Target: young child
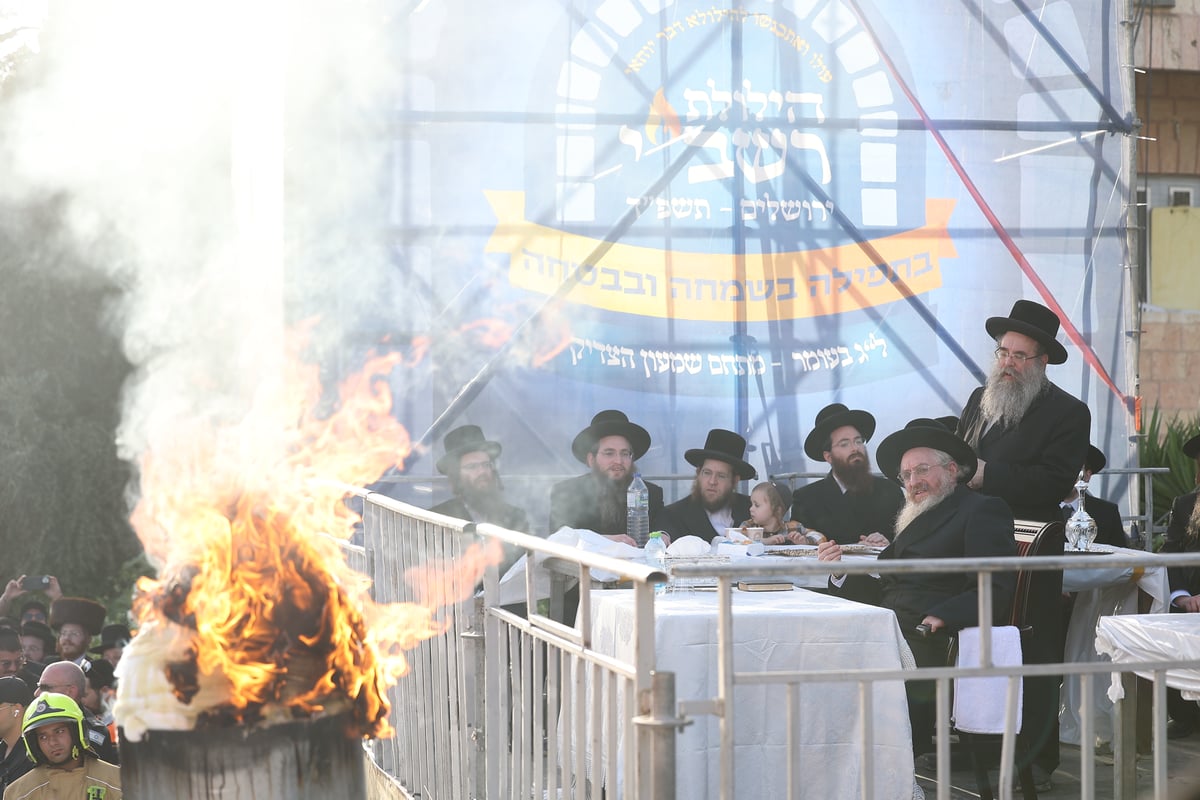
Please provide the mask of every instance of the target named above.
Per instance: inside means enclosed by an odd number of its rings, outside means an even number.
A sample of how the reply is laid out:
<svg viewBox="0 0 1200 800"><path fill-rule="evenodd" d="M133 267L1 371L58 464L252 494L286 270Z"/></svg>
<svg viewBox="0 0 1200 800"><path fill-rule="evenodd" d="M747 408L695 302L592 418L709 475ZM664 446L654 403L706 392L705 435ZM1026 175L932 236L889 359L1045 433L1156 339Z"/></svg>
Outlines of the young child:
<svg viewBox="0 0 1200 800"><path fill-rule="evenodd" d="M790 499L790 494L780 485L770 481L765 481L755 486L751 493L750 518L739 527L755 526L763 528L762 542L766 545L817 543L826 537L814 531L806 532L803 526L796 522L784 522L787 506L785 498Z"/></svg>

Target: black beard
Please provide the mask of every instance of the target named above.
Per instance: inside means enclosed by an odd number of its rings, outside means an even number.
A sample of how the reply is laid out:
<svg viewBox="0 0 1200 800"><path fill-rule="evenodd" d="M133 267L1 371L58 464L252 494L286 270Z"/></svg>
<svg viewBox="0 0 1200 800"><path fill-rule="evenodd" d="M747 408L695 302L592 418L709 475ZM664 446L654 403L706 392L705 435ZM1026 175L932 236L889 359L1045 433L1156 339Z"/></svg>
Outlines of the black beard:
<svg viewBox="0 0 1200 800"><path fill-rule="evenodd" d="M870 471L870 459L864 458L856 462L832 465L832 471L837 478L846 488L847 494L862 495L872 494L874 487L874 479Z"/></svg>
<svg viewBox="0 0 1200 800"><path fill-rule="evenodd" d="M592 474L597 483L598 505L600 520L600 533L608 535L626 534L627 530L627 489L632 480L636 467L632 466L626 476L620 479L612 479L604 472L593 466Z"/></svg>

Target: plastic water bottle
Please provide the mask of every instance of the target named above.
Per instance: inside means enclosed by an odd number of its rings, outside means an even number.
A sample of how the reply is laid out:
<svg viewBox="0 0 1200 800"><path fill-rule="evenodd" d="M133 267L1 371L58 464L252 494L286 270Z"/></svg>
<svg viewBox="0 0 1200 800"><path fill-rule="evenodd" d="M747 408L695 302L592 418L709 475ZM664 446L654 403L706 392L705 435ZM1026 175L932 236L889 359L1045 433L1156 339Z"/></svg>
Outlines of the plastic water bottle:
<svg viewBox="0 0 1200 800"><path fill-rule="evenodd" d="M649 491L639 472L634 477L627 490L627 527L626 532L635 542L638 547L645 547L649 538Z"/></svg>
<svg viewBox="0 0 1200 800"><path fill-rule="evenodd" d="M645 564L668 573L667 558L667 549L660 530L649 534L645 547ZM660 582L655 584L655 595L664 595L668 589L668 582Z"/></svg>

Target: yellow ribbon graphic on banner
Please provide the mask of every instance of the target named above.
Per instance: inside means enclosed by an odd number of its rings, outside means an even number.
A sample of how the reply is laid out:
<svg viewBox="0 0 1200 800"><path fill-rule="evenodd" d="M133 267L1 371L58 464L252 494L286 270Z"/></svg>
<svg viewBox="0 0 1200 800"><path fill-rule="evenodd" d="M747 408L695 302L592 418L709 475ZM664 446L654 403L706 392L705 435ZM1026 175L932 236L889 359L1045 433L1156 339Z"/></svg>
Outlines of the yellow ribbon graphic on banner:
<svg viewBox="0 0 1200 800"><path fill-rule="evenodd" d="M607 310L653 317L719 322L800 319L858 310L894 302L906 293L923 294L941 286L941 259L958 255L946 228L955 203L952 199L926 199L926 226L869 241L870 248L879 256L878 264L868 253L868 248L855 244L812 250L738 256L665 250L617 242L596 256L604 241L529 222L525 217L525 193L518 191L487 191L486 195L499 221L485 249L490 253L506 253L510 256L509 277L511 285L546 295L556 294L565 281L578 281L565 297L570 302Z"/></svg>

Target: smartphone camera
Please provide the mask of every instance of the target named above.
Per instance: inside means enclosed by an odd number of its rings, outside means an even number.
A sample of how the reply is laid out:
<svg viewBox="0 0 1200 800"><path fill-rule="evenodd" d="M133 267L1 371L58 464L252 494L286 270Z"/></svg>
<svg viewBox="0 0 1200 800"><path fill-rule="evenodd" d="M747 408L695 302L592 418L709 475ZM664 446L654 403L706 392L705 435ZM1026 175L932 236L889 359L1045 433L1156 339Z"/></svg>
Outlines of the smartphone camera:
<svg viewBox="0 0 1200 800"><path fill-rule="evenodd" d="M51 576L47 575L36 576L36 574L31 576L26 576L20 581L20 586L23 590L30 591L42 591L49 587Z"/></svg>

